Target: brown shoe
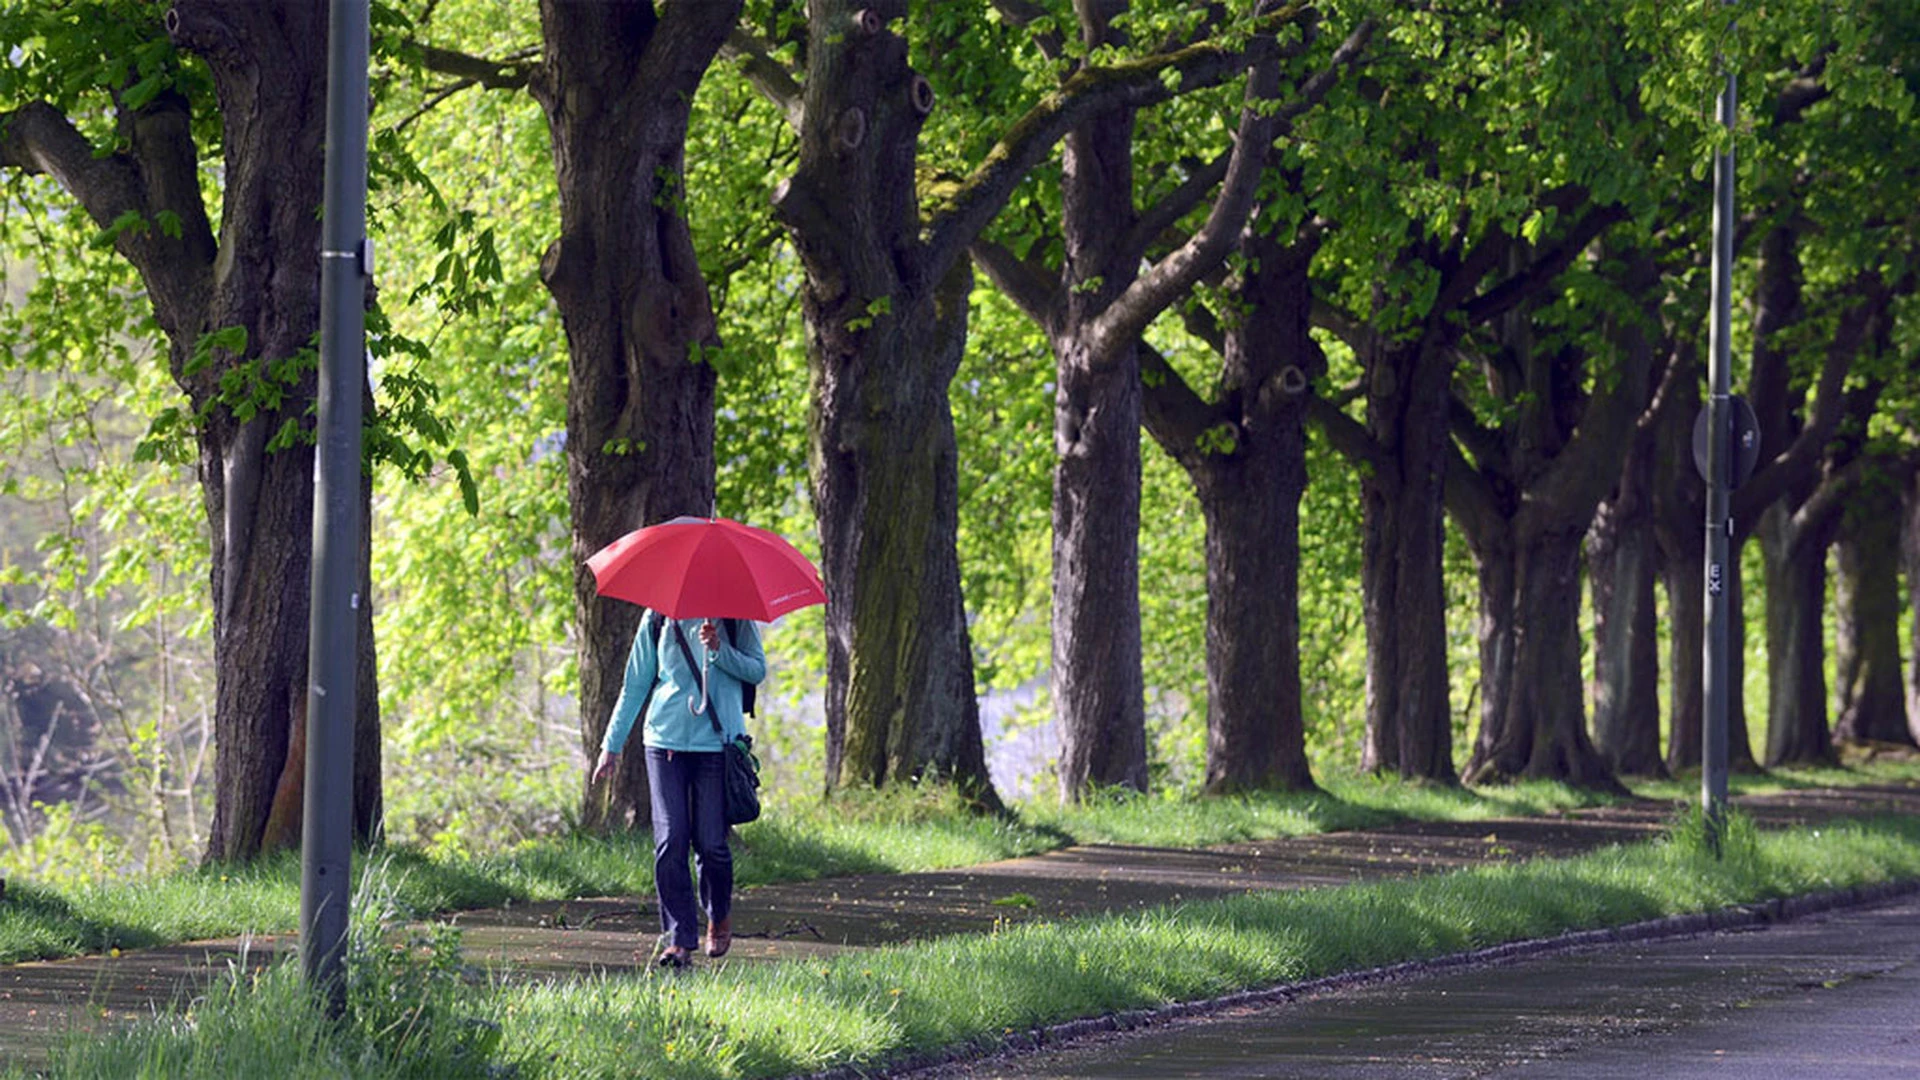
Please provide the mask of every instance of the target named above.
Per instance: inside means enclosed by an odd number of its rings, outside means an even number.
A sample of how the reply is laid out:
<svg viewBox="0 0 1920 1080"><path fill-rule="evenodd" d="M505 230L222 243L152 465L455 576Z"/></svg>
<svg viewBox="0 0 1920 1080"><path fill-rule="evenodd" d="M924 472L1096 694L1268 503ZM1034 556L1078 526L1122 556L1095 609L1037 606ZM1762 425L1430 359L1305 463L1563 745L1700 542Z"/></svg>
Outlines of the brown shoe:
<svg viewBox="0 0 1920 1080"><path fill-rule="evenodd" d="M705 951L708 956L714 958L722 957L729 951L732 937L730 921L730 917L709 922L705 943Z"/></svg>

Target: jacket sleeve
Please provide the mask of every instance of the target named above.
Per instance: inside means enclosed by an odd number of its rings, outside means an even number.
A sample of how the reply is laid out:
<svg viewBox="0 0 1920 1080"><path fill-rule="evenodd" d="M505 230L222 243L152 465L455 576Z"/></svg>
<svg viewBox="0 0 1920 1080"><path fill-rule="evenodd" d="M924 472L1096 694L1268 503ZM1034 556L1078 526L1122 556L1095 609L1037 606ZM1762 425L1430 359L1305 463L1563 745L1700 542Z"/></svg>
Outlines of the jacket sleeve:
<svg viewBox="0 0 1920 1080"><path fill-rule="evenodd" d="M610 753L621 753L638 716L649 700L657 674L657 646L648 628L653 619L644 617L635 637L625 669L622 684L603 741L603 749Z"/></svg>
<svg viewBox="0 0 1920 1080"><path fill-rule="evenodd" d="M731 640L728 635L722 633L718 650L713 655L713 665L744 684L759 684L766 677L766 660L756 623L749 619L741 619L737 625L738 631L737 640Z"/></svg>

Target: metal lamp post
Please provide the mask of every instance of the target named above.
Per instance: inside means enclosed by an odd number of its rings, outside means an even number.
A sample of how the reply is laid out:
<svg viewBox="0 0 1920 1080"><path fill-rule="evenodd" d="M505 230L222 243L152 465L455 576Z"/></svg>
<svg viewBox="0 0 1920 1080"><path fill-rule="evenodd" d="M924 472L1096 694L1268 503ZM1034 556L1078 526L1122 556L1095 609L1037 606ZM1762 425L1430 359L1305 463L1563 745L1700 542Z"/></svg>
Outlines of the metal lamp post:
<svg viewBox="0 0 1920 1080"><path fill-rule="evenodd" d="M330 4L321 296L321 328L305 780L304 794L300 934L304 976L334 1016L345 1010L344 966L349 916L358 607L368 600L359 594L359 557L363 545L362 398L366 380L364 304L366 281L371 273L371 248L365 236L368 100L369 0L333 0Z"/></svg>
<svg viewBox="0 0 1920 1080"><path fill-rule="evenodd" d="M1706 470L1706 609L1704 643L1704 697L1702 757L1702 805L1710 845L1718 852L1728 794L1727 768L1729 707L1729 559L1733 526L1729 510L1733 465L1733 403L1730 397L1730 302L1734 223L1735 162L1731 141L1715 156L1709 376L1710 394L1707 407ZM1736 119L1736 76L1729 66L1718 104L1718 116L1730 139Z"/></svg>

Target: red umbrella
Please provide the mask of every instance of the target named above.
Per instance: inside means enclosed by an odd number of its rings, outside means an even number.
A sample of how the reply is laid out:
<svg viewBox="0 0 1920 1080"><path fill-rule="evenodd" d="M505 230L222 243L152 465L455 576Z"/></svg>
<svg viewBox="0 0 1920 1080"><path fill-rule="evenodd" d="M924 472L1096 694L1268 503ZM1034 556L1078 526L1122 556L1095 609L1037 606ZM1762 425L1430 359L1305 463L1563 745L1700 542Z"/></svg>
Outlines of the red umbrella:
<svg viewBox="0 0 1920 1080"><path fill-rule="evenodd" d="M768 623L798 608L827 602L823 584L816 567L781 536L728 519L682 517L630 532L587 559L599 594L640 604L675 619L746 618Z"/></svg>

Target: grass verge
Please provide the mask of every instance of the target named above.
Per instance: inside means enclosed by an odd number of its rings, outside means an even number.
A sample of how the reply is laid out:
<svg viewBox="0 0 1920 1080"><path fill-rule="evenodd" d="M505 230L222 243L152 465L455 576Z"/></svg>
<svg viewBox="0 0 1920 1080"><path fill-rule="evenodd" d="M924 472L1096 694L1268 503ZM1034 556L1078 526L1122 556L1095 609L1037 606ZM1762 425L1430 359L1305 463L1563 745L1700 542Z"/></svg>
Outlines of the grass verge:
<svg viewBox="0 0 1920 1080"><path fill-rule="evenodd" d="M450 977L426 980L440 997L412 1012L387 1005L378 1024L356 1019L306 1035L312 1008L281 969L207 997L187 1023L169 1016L108 1038L75 1038L53 1067L55 1076L282 1075L722 1078L782 1076L849 1063L878 1064L942 1047L995 1041L1007 1033L1081 1017L1146 1007L1548 935L1829 889L1920 877L1920 820L1891 818L1764 833L1736 814L1718 860L1706 852L1697 821L1682 822L1665 840L1602 850L1579 858L1497 866L1334 889L1259 894L1055 924L1027 923L995 934L963 936L806 962L731 965L687 974L466 988ZM411 962L432 972L448 970L444 941ZM226 1070L227 1061L247 1063L246 1073Z"/></svg>
<svg viewBox="0 0 1920 1080"><path fill-rule="evenodd" d="M948 789L842 793L828 801L806 800L775 807L760 821L741 829L736 869L740 886L861 873L898 873L956 867L1033 854L1081 841L1184 847L1374 826L1401 819L1455 820L1553 812L1597 801L1592 795L1558 784L1528 784L1479 792L1364 778L1336 780L1325 793L1256 795L1223 799L1184 800L1127 793L1095 798L1078 807L1027 806L1005 819L967 813ZM130 880L86 881L58 886L12 878L0 906L0 964L230 935L287 933L297 927L299 861L289 853L244 867L204 868ZM574 835L527 843L500 854L430 855L393 845L373 855L389 865L398 904L420 915L522 902L652 894L651 839L642 833L607 837Z"/></svg>

